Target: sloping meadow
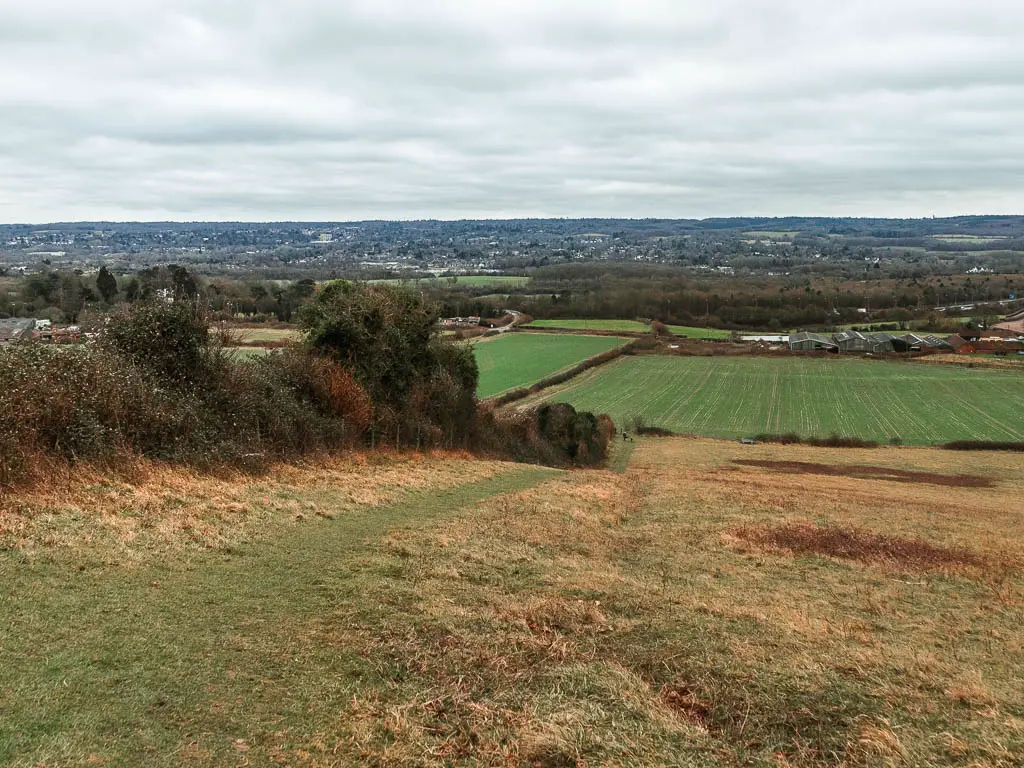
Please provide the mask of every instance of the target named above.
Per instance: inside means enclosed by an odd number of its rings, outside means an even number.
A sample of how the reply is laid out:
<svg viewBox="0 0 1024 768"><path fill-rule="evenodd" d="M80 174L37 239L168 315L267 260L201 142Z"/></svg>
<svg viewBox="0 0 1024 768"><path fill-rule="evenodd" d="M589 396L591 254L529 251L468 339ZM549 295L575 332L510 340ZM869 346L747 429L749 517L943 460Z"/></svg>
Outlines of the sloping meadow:
<svg viewBox="0 0 1024 768"><path fill-rule="evenodd" d="M1023 520L1019 509L1024 473L1016 454L972 454L969 474L959 453L917 448L827 449L828 474L788 470L823 464L823 448L677 439L636 440L619 469L566 472L479 461L461 455L372 459L274 471L274 479L221 478L153 475L130 487L81 487L57 506L108 509L113 517L152 498L141 514L151 522L99 537L53 509L6 543L3 653L13 660L0 673L9 726L0 753L16 765L104 762L109 764L508 765L1019 765L1024 757ZM970 474L986 483L937 483L937 479Z"/></svg>

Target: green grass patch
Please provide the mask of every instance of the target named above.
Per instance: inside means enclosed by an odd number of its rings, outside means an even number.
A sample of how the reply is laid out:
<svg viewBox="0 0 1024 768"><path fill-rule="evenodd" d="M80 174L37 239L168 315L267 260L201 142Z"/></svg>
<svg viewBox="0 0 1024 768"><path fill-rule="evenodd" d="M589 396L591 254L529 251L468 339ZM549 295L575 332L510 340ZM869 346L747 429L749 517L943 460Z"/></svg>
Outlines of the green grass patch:
<svg viewBox="0 0 1024 768"><path fill-rule="evenodd" d="M275 350L264 347L230 347L225 350L236 359L241 360L249 360L265 356Z"/></svg>
<svg viewBox="0 0 1024 768"><path fill-rule="evenodd" d="M1024 382L1016 372L856 360L644 356L624 358L589 372L530 401L566 401L581 409L610 414L619 425L638 415L649 424L680 433L732 438L762 433L795 433L810 437L855 437L884 442L896 437L908 444L931 444L959 440L1024 440Z"/></svg>
<svg viewBox="0 0 1024 768"><path fill-rule="evenodd" d="M589 358L626 343L625 339L604 336L510 333L473 346L480 373L478 397L488 398L508 390L530 385L557 372L575 365Z"/></svg>
<svg viewBox="0 0 1024 768"><path fill-rule="evenodd" d="M270 328L248 327L228 328L241 341L247 343L297 341L300 337L300 332L295 328ZM219 330L214 327L214 331Z"/></svg>
<svg viewBox="0 0 1024 768"><path fill-rule="evenodd" d="M328 730L332 735L338 711L388 685L394 671L344 640L353 605L367 589L366 575L357 562L388 530L413 528L495 495L522 490L558 473L540 468L516 468L493 478L442 491L413 492L387 508L353 510L333 520L316 519L251 545L191 558L186 567L175 563L130 570L105 561L84 564L30 559L12 550L0 551L0 575L5 586L0 601L0 657L0 764L20 766L59 765L177 766L238 764L248 756L252 764L272 764L298 740L311 746Z"/></svg>
<svg viewBox="0 0 1024 768"><path fill-rule="evenodd" d="M628 467L636 445L636 438L629 440L622 440L620 435L616 434L610 449L608 464L608 468L613 471L619 473L623 473L627 471Z"/></svg>
<svg viewBox="0 0 1024 768"><path fill-rule="evenodd" d="M531 322L530 327L572 330L583 330L625 332L649 332L650 328L646 323L635 320L579 319L544 319ZM669 325L669 330L674 334L701 339L727 339L731 338L731 332L725 330L673 325Z"/></svg>

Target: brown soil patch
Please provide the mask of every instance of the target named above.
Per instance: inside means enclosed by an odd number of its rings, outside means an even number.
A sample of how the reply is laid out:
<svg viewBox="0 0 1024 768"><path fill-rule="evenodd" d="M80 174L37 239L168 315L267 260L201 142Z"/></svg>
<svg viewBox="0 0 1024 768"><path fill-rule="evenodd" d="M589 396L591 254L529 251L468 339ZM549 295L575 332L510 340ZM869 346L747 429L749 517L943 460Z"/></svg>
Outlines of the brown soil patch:
<svg viewBox="0 0 1024 768"><path fill-rule="evenodd" d="M739 465L771 469L794 474L809 474L847 477L872 480L883 480L904 483L920 483L954 487L988 488L994 485L993 481L984 477L973 475L949 475L931 472L903 470L885 467L849 465L833 465L808 462L736 459L732 462Z"/></svg>
<svg viewBox="0 0 1024 768"><path fill-rule="evenodd" d="M921 540L914 540L880 534L860 529L833 527L820 527L810 523L793 523L779 526L746 526L731 532L735 537L761 548L783 550L798 554L818 554L840 559L887 564L917 570L940 570L952 567L969 567L980 568L989 565L988 559L964 549L940 547Z"/></svg>
<svg viewBox="0 0 1024 768"><path fill-rule="evenodd" d="M660 691L660 697L666 706L688 722L705 731L715 730L712 721L712 717L714 708L712 703L702 698L687 686L674 684L665 684Z"/></svg>

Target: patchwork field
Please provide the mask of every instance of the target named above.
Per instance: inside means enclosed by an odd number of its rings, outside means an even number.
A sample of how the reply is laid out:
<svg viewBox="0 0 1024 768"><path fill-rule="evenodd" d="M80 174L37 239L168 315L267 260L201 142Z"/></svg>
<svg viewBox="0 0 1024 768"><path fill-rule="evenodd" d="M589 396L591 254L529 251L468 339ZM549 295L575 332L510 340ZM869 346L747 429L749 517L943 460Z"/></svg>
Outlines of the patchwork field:
<svg viewBox="0 0 1024 768"><path fill-rule="evenodd" d="M579 408L610 414L619 426L639 415L649 424L681 433L733 438L762 433L797 433L803 436L827 437L833 434L885 442L895 437L909 444L931 444L956 440L1024 441L1024 377L1013 371L969 369L950 366L831 359L642 356L626 357L585 373L562 386L548 390L524 402L565 401Z"/></svg>
<svg viewBox="0 0 1024 768"><path fill-rule="evenodd" d="M511 333L482 341L472 346L479 368L478 396L482 398L492 397L507 390L529 385L593 356L625 344L627 340L614 337L600 336Z"/></svg>
<svg viewBox="0 0 1024 768"><path fill-rule="evenodd" d="M639 321L633 320L616 320L594 319L583 320L571 319L532 320L529 327L576 330L612 331L625 332L644 333L650 330L649 326ZM727 339L731 338L731 332L722 330L687 326L669 325L668 328L672 333L698 339Z"/></svg>
<svg viewBox="0 0 1024 768"><path fill-rule="evenodd" d="M85 474L32 495L0 498L0 764L13 766L436 765L1020 766L1024 761L1024 513L1024 468L1017 454L962 455L931 449L826 450L682 439L638 441L616 459L621 471L560 472L454 456L329 459L255 478L140 467L130 480Z"/></svg>

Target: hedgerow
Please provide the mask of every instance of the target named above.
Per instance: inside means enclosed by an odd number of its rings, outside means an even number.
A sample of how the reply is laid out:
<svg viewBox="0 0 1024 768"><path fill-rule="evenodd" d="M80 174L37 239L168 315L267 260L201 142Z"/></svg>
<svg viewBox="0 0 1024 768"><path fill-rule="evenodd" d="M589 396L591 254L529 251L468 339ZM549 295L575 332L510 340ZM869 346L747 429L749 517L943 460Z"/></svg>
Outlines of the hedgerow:
<svg viewBox="0 0 1024 768"><path fill-rule="evenodd" d="M558 465L591 464L603 461L608 426L589 414L544 409L510 419L479 411L476 399L477 369L471 350L437 338L431 311L417 298L397 290L357 288L326 292L325 301L316 303L305 344L244 362L234 358L208 333L209 317L202 307L187 302L139 304L105 319L94 342L76 347L21 343L0 351L0 487L24 482L41 473L48 461L85 461L110 465L131 455L202 465L229 462L250 465L316 450L385 445L400 448L460 447L506 457Z"/></svg>
<svg viewBox="0 0 1024 768"><path fill-rule="evenodd" d="M803 437L795 433L776 434L772 433L755 434L751 439L760 442L788 445L797 444L818 447L867 448L876 448L879 444L875 441L852 437L844 437L834 434L827 438ZM899 443L891 441L894 445Z"/></svg>

